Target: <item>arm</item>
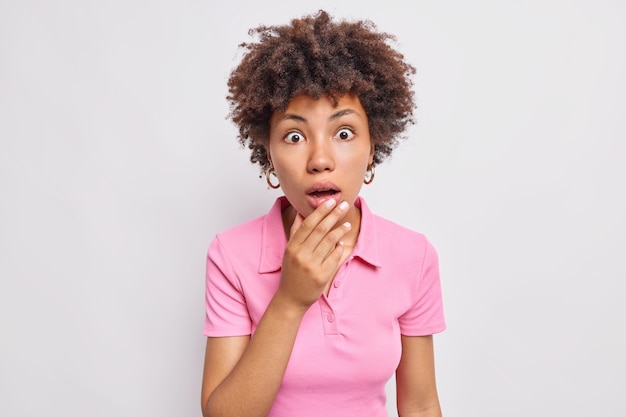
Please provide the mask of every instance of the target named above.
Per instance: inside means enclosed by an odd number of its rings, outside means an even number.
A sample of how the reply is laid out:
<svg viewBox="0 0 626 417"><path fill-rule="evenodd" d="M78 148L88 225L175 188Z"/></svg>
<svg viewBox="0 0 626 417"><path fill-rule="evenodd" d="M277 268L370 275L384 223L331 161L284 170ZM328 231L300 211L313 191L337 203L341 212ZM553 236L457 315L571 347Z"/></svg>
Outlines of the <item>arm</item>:
<svg viewBox="0 0 626 417"><path fill-rule="evenodd" d="M301 321L308 308L319 299L326 285L336 274L343 251L342 245L337 243L351 227L344 225L335 228L336 223L345 214L345 208L323 204L304 220L298 215L292 226L289 241L284 255L280 285L263 316L253 336L216 338L208 338L207 343L202 390L202 411L204 416L241 416L260 417L268 414L278 391L289 360Z"/></svg>
<svg viewBox="0 0 626 417"><path fill-rule="evenodd" d="M242 336L238 337L218 337L220 338L207 337L201 395L201 403L203 415L206 415L205 409L209 396L231 371L240 359L249 342L250 336Z"/></svg>
<svg viewBox="0 0 626 417"><path fill-rule="evenodd" d="M208 338L207 342L202 390L202 407L204 416L265 416L269 411L279 387L291 353L299 325L304 311L290 310L287 305L283 305L275 298L270 304L253 337L246 336L240 337Z"/></svg>
<svg viewBox="0 0 626 417"><path fill-rule="evenodd" d="M399 417L442 417L436 386L434 360L433 336L406 336L402 335L402 356L396 372L397 407Z"/></svg>

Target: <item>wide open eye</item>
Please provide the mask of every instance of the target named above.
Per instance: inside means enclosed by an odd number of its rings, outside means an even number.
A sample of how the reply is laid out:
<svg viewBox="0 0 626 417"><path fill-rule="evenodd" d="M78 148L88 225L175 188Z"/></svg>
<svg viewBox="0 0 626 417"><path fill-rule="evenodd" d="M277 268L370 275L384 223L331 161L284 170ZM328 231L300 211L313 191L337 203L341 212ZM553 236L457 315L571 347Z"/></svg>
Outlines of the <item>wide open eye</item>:
<svg viewBox="0 0 626 417"><path fill-rule="evenodd" d="M302 141L303 140L303 136L298 132L289 132L285 137L285 141L289 143L298 143Z"/></svg>
<svg viewBox="0 0 626 417"><path fill-rule="evenodd" d="M342 141L351 139L354 135L354 133L351 129L347 128L340 128L342 129L338 130L335 136Z"/></svg>

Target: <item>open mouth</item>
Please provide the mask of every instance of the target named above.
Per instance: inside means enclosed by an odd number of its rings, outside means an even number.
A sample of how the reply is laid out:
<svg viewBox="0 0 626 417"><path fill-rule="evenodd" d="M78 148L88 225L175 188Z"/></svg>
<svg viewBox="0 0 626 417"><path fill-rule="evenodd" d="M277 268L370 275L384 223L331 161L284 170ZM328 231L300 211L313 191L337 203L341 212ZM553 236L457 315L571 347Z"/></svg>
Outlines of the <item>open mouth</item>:
<svg viewBox="0 0 626 417"><path fill-rule="evenodd" d="M320 190L309 193L309 195L315 198L331 197L336 194L338 193L338 191L333 189L329 189L325 190Z"/></svg>
<svg viewBox="0 0 626 417"><path fill-rule="evenodd" d="M338 204L341 199L341 191L336 185L329 181L319 181L314 185L306 191L307 197L312 207L316 208L325 201L333 198Z"/></svg>

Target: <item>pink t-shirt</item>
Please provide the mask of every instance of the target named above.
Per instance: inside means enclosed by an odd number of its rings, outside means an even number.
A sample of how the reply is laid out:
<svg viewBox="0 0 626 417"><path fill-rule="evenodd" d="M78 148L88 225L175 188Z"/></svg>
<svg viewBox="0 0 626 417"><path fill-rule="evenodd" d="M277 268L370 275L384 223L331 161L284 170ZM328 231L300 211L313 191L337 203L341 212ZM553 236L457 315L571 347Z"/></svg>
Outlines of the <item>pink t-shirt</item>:
<svg viewBox="0 0 626 417"><path fill-rule="evenodd" d="M385 386L397 367L401 354L401 335L412 336L430 335L445 330L437 256L434 249L424 236L372 214L360 197L355 204L361 208L362 216L359 237L351 255L337 273L328 296L324 295L306 313L301 324L285 375L270 414L274 417L341 416L378 417L387 416ZM210 246L208 253L206 287L206 314L204 334L210 337L248 335L253 333L279 285L283 252L287 243L280 211L290 203L282 196L276 202L268 214L218 234Z"/></svg>

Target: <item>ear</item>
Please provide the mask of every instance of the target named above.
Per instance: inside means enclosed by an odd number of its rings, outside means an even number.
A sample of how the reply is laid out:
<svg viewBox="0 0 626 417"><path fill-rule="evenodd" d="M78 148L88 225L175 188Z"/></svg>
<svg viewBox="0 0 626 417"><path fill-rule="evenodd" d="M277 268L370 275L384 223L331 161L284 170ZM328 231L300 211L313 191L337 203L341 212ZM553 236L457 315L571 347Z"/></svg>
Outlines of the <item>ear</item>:
<svg viewBox="0 0 626 417"><path fill-rule="evenodd" d="M264 146L265 147L266 155L270 165L270 168L273 168L273 163L271 157L271 156L269 145L269 144Z"/></svg>
<svg viewBox="0 0 626 417"><path fill-rule="evenodd" d="M375 146L372 142L369 156L369 160L368 165L371 165L373 162L373 160L375 152Z"/></svg>

